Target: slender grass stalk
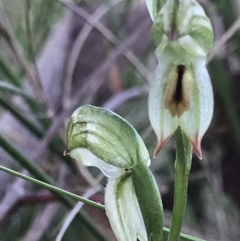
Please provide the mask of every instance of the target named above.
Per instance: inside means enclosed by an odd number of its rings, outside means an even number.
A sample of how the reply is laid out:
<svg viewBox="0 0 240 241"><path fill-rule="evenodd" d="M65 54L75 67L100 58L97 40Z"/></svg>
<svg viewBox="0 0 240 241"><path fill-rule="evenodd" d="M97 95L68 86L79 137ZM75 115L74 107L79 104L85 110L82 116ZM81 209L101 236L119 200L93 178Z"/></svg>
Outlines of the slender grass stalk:
<svg viewBox="0 0 240 241"><path fill-rule="evenodd" d="M64 190L53 185L49 184L45 182L40 181L36 179L25 175L2 166L0 166L0 170L1 170L10 174L26 180L46 188L56 193L60 193L63 195L67 196L76 200L93 206L101 209L105 209L104 205L100 204L85 198L70 192ZM186 234L180 233L180 237L184 240L191 241L207 241L205 240L191 236ZM166 233L169 233L170 231L169 229L164 227L163 231Z"/></svg>
<svg viewBox="0 0 240 241"><path fill-rule="evenodd" d="M2 101L0 102L7 102L4 104L2 103L4 107L12 112L12 104L9 103L9 97L6 93L10 92L16 94L20 96L25 100L29 107L35 115L38 120L43 127L44 128L48 127L50 123L48 119L47 114L45 114L45 110L34 98L29 95L21 88L15 86L9 83L4 81L0 81L0 89L4 91L4 92L1 96ZM20 113L19 114L14 116L18 119L21 123L23 118L26 121L22 123L24 124L27 122L33 124L29 124L34 128L30 130L34 132L35 132L36 129L39 129L36 125L31 122L27 117L21 114L18 110L16 111ZM41 113L41 116L43 116L43 117L39 117L37 113ZM40 133L44 132L41 129Z"/></svg>
<svg viewBox="0 0 240 241"><path fill-rule="evenodd" d="M38 137L41 137L41 133L44 131L38 127L25 116L16 108L12 105L10 101L7 101L6 96L2 93L1 92L0 99L0 105L6 109L8 111L18 120L30 131L35 135Z"/></svg>
<svg viewBox="0 0 240 241"><path fill-rule="evenodd" d="M67 191L65 190L49 184L45 182L40 181L34 178L29 177L18 172L12 170L8 168L1 166L0 165L0 170L1 170L15 176L19 177L28 181L34 183L38 185L46 188L56 193L58 193L74 199L83 203L88 204L101 209L105 209L103 204L97 203L88 199L75 194Z"/></svg>
<svg viewBox="0 0 240 241"><path fill-rule="evenodd" d="M224 22L225 22L227 27L230 27L235 21L239 16L238 9L237 7L236 9L237 1L218 1L214 4L216 4L217 8L221 9L222 16L224 16ZM234 52L238 55L238 58L240 58L240 46L237 44ZM240 35L239 31L237 31L235 37L234 37L236 42L238 42L240 37Z"/></svg>
<svg viewBox="0 0 240 241"><path fill-rule="evenodd" d="M21 96L28 101L33 104L38 105L38 103L29 95L25 92L24 91L22 88L18 87L17 86L5 81L1 81L0 79L0 89L11 92L13 93Z"/></svg>
<svg viewBox="0 0 240 241"><path fill-rule="evenodd" d="M25 168L31 173L38 179L44 182L53 186L56 186L54 180L50 177L42 170L38 167L26 157L21 153L6 139L1 135L0 136L0 146L11 156L23 167ZM84 223L89 230L98 238L98 240L104 241L108 241L108 240L105 236L97 227L93 222L93 220L90 220L88 216L84 215L80 212L76 217L78 218L80 223ZM72 208L74 207L74 203L69 199L65 196L58 192L53 192L53 193L61 203L65 205L68 208Z"/></svg>
<svg viewBox="0 0 240 241"><path fill-rule="evenodd" d="M10 82L16 86L21 86L21 84L18 77L13 72L9 67L10 66L6 64L6 61L4 61L3 57L0 56L0 70L4 77L8 79L9 81Z"/></svg>
<svg viewBox="0 0 240 241"><path fill-rule="evenodd" d="M43 128L38 127L37 125L24 115L16 108L14 108L12 104L11 104L8 99L9 97L4 93L6 92L1 93L0 98L0 104L7 110L12 113L15 118L19 120L22 124L36 136L41 138L44 134L43 127L44 129L48 128L51 123L50 119L45 112L44 108L34 99L29 95L21 88L17 86L7 82L3 81L0 80L0 90L11 92L15 94L19 95L24 98L33 113L38 112L36 113L40 113L44 116L40 118L37 114L35 115L37 120L39 121ZM60 138L59 138L55 137L50 144L50 146L51 150L58 154L62 159L66 161L66 158L64 159L62 153L63 148L64 150L64 145Z"/></svg>
<svg viewBox="0 0 240 241"><path fill-rule="evenodd" d="M24 168L25 168L37 178L45 182L53 184L54 183L52 179L42 170L38 167L26 157L21 153L6 139L1 135L0 136L0 146L11 156L15 159L16 159L19 164Z"/></svg>
<svg viewBox="0 0 240 241"><path fill-rule="evenodd" d="M177 149L175 165L175 184L174 203L172 221L171 227L168 239L168 241L177 241L179 238L183 221L185 210L186 203L187 199L187 193L189 174L191 166L192 158L192 145L181 130L179 127L175 132L175 136Z"/></svg>
<svg viewBox="0 0 240 241"><path fill-rule="evenodd" d="M40 138L42 138L44 134L44 132L42 128L40 128L28 118L24 115L5 99L4 94L1 94L0 99L0 105L4 107L7 110L17 119L32 133L37 137ZM71 166L70 158L68 157L64 157L63 154L64 145L63 144L59 138L54 138L51 142L49 146L51 150L59 156L62 160L67 161L66 163Z"/></svg>

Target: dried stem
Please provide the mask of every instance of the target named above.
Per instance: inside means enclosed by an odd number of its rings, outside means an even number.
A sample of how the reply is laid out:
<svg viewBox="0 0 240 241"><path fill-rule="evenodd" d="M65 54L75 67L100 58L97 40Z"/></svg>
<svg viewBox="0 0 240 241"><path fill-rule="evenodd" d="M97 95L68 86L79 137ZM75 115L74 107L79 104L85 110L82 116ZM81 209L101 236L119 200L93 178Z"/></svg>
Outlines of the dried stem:
<svg viewBox="0 0 240 241"><path fill-rule="evenodd" d="M61 0L56 0L60 3L64 5L64 6L72 11L82 18L84 19L95 28L107 39L113 44L117 47L120 43L120 42L116 36L104 25L100 22L96 20L94 16L89 14L83 9L73 4L69 1ZM149 71L143 64L136 56L134 53L128 50L124 54L124 55L129 61L138 71L145 80L149 83L151 82L151 74ZM118 3L118 2L119 1L115 2Z"/></svg>
<svg viewBox="0 0 240 241"><path fill-rule="evenodd" d="M76 67L77 61L83 46L87 38L94 27L95 26L91 25L87 22L86 22L75 40L73 44L67 64L66 73L63 90L63 100L62 98L63 109L65 110L70 106L71 102L71 96L72 80L74 71ZM94 24L96 24L105 13L107 12L108 8L107 8L103 5L102 5L94 12L92 16L94 20Z"/></svg>

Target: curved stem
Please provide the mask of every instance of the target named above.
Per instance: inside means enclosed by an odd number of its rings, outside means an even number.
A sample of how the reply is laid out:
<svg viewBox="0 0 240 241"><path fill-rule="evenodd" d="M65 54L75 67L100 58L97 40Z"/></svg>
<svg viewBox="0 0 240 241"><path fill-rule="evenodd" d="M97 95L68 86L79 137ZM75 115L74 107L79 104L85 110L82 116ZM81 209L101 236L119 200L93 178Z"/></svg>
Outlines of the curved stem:
<svg viewBox="0 0 240 241"><path fill-rule="evenodd" d="M179 127L175 132L175 136L177 149L175 165L175 184L174 203L172 221L172 223L168 239L168 241L178 241L180 234L183 220L184 216L186 203L187 199L187 193L189 174L191 166L192 158L192 145L183 133Z"/></svg>
<svg viewBox="0 0 240 241"><path fill-rule="evenodd" d="M0 165L0 170L8 173L15 176L26 180L30 182L34 183L38 185L46 188L55 192L55 193L59 193L63 195L67 196L78 201L94 206L101 209L105 209L106 208L102 205L93 201L87 199L78 195L72 193L56 187L45 182L43 182L20 173L12 170L8 168L1 166ZM189 241L206 241L206 240L194 237L193 236L182 233L180 233L180 237L184 240ZM169 233L170 231L168 228L164 227L163 230L164 233Z"/></svg>

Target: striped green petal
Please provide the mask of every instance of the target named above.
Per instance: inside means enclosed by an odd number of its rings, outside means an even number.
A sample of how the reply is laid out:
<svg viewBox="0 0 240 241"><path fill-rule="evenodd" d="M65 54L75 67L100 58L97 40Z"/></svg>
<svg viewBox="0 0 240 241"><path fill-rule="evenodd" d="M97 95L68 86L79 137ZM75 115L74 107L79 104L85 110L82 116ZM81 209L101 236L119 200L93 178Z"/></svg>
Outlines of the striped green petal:
<svg viewBox="0 0 240 241"><path fill-rule="evenodd" d="M66 153L71 155L80 161L84 165L90 166L92 160L92 166L95 166L99 168L106 174L105 167L100 166L108 164L111 166L126 169L131 169L140 161L144 162L147 165L151 164L148 152L141 138L134 128L125 120L116 114L112 112L102 108L87 105L79 108L73 113L67 128L67 148ZM108 172L107 176L109 176Z"/></svg>
<svg viewBox="0 0 240 241"><path fill-rule="evenodd" d="M105 201L106 213L110 222L113 231L118 241L136 241L137 239L140 241L149 241L147 237L147 233L138 202L132 183L131 174L127 174L115 179L110 179L107 185L105 192Z"/></svg>

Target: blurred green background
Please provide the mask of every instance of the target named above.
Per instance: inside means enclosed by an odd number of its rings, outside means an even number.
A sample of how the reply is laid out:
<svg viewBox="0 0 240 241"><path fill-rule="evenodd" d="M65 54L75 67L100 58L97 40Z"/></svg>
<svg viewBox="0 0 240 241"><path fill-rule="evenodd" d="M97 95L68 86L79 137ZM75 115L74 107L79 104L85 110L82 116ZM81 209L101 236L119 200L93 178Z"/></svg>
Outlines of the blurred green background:
<svg viewBox="0 0 240 241"><path fill-rule="evenodd" d="M91 200L104 203L104 188L106 181L96 169L82 167L69 158L62 155L66 145L65 130L68 119L75 108L86 103L109 108L127 119L138 131L144 140L152 157L156 143L156 139L148 120L147 105L148 89L157 63L151 38L151 28L144 28L148 22L151 27L151 21L144 2L139 0L97 0L93 1L41 0L0 0L0 157L0 164L81 195L89 194ZM215 46L209 55L208 66L214 90L215 105L213 121L202 142L203 159L199 160L194 154L189 183L188 200L183 228L183 232L212 241L236 241L240 240L240 117L240 0L199 0L212 22L215 34ZM63 240L67 241L84 240L82 241L115 240L104 212L88 205L84 205L73 221L68 223L67 218L76 203L72 200L56 195L47 190L0 171L0 240L7 241ZM152 162L151 168L159 185L165 211L165 226L169 227L171 220L171 212L173 204L175 143L172 139ZM68 229L61 239L59 233L64 224Z"/></svg>

